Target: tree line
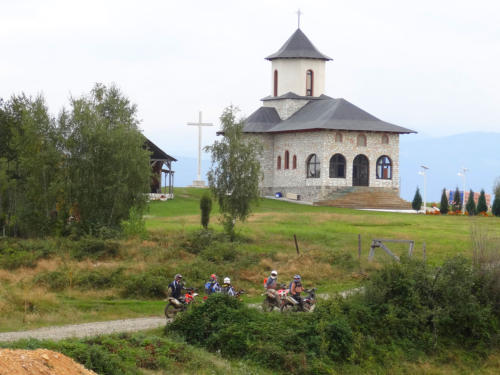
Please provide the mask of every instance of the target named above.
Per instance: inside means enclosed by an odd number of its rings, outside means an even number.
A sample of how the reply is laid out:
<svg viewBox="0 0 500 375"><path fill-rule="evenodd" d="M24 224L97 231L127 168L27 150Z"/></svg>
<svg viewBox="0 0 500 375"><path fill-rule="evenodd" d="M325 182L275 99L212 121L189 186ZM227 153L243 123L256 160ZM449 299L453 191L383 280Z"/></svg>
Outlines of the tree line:
<svg viewBox="0 0 500 375"><path fill-rule="evenodd" d="M137 107L128 100L117 87L96 84L89 94L70 99L69 108L63 108L57 116L50 115L45 99L42 95L31 97L24 94L14 95L8 100L0 100L0 235L28 237L55 235L67 235L75 232L98 235L108 231L118 231L123 220L128 220L131 209L140 211L145 208L150 179L149 152L144 146L144 138L138 127Z"/></svg>

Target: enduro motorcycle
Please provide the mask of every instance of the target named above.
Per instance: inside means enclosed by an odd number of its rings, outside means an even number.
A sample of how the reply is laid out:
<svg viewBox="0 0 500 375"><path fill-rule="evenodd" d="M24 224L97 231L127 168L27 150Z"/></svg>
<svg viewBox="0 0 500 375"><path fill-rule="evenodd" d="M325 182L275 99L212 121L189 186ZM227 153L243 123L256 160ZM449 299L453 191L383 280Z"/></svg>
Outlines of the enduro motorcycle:
<svg viewBox="0 0 500 375"><path fill-rule="evenodd" d="M189 305L195 301L195 297L197 297L199 293L195 293L195 288L186 288L186 293L178 299L172 297L168 297L167 301L168 301L164 311L167 319L174 318L180 312L186 310Z"/></svg>
<svg viewBox="0 0 500 375"><path fill-rule="evenodd" d="M288 293L288 289L286 288L286 284L281 284L276 292L278 295L277 299L270 291L266 291L263 295L266 297L262 303L262 310L265 312L271 312L275 308L280 309L284 300L286 299Z"/></svg>
<svg viewBox="0 0 500 375"><path fill-rule="evenodd" d="M279 310L283 313L294 312L312 312L314 309L316 301L316 288L308 289L304 290L308 295L302 299L302 303L300 303L295 299L291 296L287 296Z"/></svg>

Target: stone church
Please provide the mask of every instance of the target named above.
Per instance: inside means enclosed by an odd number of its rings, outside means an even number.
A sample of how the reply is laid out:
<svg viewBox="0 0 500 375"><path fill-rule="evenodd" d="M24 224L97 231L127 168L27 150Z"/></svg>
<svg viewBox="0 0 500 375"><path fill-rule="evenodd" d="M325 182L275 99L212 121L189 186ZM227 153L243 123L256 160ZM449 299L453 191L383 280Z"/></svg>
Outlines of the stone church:
<svg viewBox="0 0 500 375"><path fill-rule="evenodd" d="M243 130L246 137L257 137L264 147L261 163L264 176L261 186L262 195L273 195L277 194L313 202L333 202L349 194L385 193L390 198L399 199L399 134L416 133L409 129L380 120L344 99L335 99L325 95L325 62L333 60L319 51L299 28L293 34L279 50L266 58L271 62L271 94L262 99L263 105L247 118ZM361 206L380 206L380 204L365 202Z"/></svg>

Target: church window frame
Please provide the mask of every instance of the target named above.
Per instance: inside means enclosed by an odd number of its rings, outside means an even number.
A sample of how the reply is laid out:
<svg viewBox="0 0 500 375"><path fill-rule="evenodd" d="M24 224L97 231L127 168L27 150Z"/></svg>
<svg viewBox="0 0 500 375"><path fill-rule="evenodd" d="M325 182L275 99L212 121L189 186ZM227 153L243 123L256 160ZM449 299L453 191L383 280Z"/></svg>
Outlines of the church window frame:
<svg viewBox="0 0 500 375"><path fill-rule="evenodd" d="M389 138L387 134L383 134L381 138L381 143L384 144L389 144Z"/></svg>
<svg viewBox="0 0 500 375"><path fill-rule="evenodd" d="M335 142L338 143L342 143L343 141L343 137L342 133L338 132L335 135Z"/></svg>
<svg viewBox="0 0 500 375"><path fill-rule="evenodd" d="M276 69L274 70L273 85L273 96L276 97L278 96L278 70Z"/></svg>
<svg viewBox="0 0 500 375"><path fill-rule="evenodd" d="M320 161L316 154L312 154L307 158L306 169L306 178L320 178Z"/></svg>
<svg viewBox="0 0 500 375"><path fill-rule="evenodd" d="M281 168L281 156L278 156L277 159L277 169L280 170Z"/></svg>
<svg viewBox="0 0 500 375"><path fill-rule="evenodd" d="M382 155L377 159L376 166L376 179L392 180L392 161L390 157L386 155Z"/></svg>
<svg viewBox="0 0 500 375"><path fill-rule="evenodd" d="M297 159L296 155L293 155L292 164L293 169L297 169Z"/></svg>
<svg viewBox="0 0 500 375"><path fill-rule="evenodd" d="M359 134L357 137L357 146L364 147L368 146L367 145L367 138L365 134Z"/></svg>
<svg viewBox="0 0 500 375"><path fill-rule="evenodd" d="M346 159L343 154L337 153L330 158L329 167L329 177L332 178L346 178Z"/></svg>
<svg viewBox="0 0 500 375"><path fill-rule="evenodd" d="M314 94L314 72L312 69L308 69L306 72L306 96L313 96Z"/></svg>
<svg viewBox="0 0 500 375"><path fill-rule="evenodd" d="M287 150L285 151L284 160L284 169L289 169L289 151Z"/></svg>

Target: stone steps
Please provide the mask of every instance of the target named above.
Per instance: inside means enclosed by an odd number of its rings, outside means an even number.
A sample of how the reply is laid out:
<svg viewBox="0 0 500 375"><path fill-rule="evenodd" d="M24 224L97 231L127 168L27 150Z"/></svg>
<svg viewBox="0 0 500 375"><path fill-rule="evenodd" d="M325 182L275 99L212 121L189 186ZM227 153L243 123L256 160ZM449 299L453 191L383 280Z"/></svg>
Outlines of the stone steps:
<svg viewBox="0 0 500 375"><path fill-rule="evenodd" d="M318 202L315 205L349 208L361 208L384 209L391 209L406 210L411 209L411 203L400 198L397 193L385 191L373 191L369 189L357 189L353 191L348 191L343 194L332 194L331 199Z"/></svg>

